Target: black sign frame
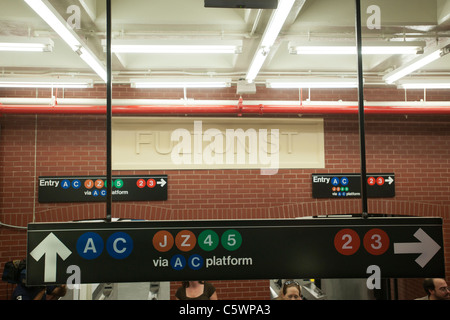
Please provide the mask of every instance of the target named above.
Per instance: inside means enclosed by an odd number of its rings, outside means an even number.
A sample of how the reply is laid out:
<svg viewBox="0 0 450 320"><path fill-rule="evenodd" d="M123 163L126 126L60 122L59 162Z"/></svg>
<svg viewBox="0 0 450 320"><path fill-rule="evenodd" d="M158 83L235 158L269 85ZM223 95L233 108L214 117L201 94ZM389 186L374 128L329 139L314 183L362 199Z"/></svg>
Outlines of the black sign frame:
<svg viewBox="0 0 450 320"><path fill-rule="evenodd" d="M82 202L106 202L106 176L40 176L38 182L38 201L41 203ZM164 201L168 199L168 175L142 175L138 176L122 175L112 176L112 201Z"/></svg>
<svg viewBox="0 0 450 320"><path fill-rule="evenodd" d="M361 198L361 175L357 173L334 173L329 174L312 174L311 178L312 184L312 198L335 198L339 199L352 198ZM395 197L395 182L396 178L394 173L368 173L366 177L367 179L367 197L372 198L384 198Z"/></svg>
<svg viewBox="0 0 450 320"><path fill-rule="evenodd" d="M445 271L443 249L442 218L363 218L324 218L265 220L157 221L82 222L70 223L33 223L28 226L27 282L30 286L54 283L65 283L68 277L67 268L74 265L81 269L81 283L128 282L193 280L200 278L206 280L268 279L275 278L366 278L369 265L379 265L382 278L444 277ZM202 233L217 234L217 248L207 252L198 242L191 251L181 251L173 241L169 251L161 252L156 249L154 242L156 232L168 231L175 240L180 233L191 231L198 241ZM416 235L421 229L440 248L423 267L415 261L419 253L395 252L396 246L421 244ZM381 228L389 237L385 253L378 255L368 252L365 242L366 235L375 230L381 234ZM335 241L342 230L358 239L359 249L352 254L342 253ZM130 244L130 254L122 259L113 255L108 249L115 240L119 251L125 252ZM96 241L100 241L102 250L98 257L89 257L90 250ZM55 266L47 265L45 254L54 255L58 253ZM182 269L176 270L172 260L176 262L176 257L185 261ZM225 247L224 243L240 243L236 250ZM44 275L53 272L55 278L44 279ZM200 262L204 263L200 269L192 269ZM85 240L91 236L91 242Z"/></svg>

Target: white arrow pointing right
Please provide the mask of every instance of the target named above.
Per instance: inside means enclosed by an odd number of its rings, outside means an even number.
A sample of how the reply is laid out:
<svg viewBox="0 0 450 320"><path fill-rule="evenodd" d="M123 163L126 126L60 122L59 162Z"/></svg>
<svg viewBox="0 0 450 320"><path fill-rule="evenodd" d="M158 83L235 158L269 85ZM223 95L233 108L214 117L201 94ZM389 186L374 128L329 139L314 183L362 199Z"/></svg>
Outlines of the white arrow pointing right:
<svg viewBox="0 0 450 320"><path fill-rule="evenodd" d="M167 183L166 182L165 180L161 178L161 180L156 183L162 186L160 187L165 187L163 186Z"/></svg>
<svg viewBox="0 0 450 320"><path fill-rule="evenodd" d="M420 228L413 235L421 242L407 243L394 243L394 254L418 254L420 253L419 257L415 260L423 269L427 264L441 248L433 239Z"/></svg>
<svg viewBox="0 0 450 320"><path fill-rule="evenodd" d="M385 181L389 183L390 186L394 181L394 180L390 175Z"/></svg>

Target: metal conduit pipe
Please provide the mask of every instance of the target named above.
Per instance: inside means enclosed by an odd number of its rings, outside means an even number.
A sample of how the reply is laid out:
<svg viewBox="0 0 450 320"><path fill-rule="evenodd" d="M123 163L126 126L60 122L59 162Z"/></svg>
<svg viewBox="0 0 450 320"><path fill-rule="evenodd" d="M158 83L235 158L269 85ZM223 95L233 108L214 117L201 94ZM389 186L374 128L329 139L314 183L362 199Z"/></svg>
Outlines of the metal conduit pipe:
<svg viewBox="0 0 450 320"><path fill-rule="evenodd" d="M358 107L355 105L266 105L261 104L257 105L148 105L112 105L112 111L114 115L160 115L164 114L175 115L205 115L209 114L222 115L257 115L280 114L288 115L305 114L354 114L358 113ZM58 105L54 106L46 105L4 105L0 104L0 114L106 114L106 105ZM366 114L399 114L403 115L412 114L437 114L439 115L450 114L450 106L438 106L434 105L428 106L412 106L366 105L364 109Z"/></svg>

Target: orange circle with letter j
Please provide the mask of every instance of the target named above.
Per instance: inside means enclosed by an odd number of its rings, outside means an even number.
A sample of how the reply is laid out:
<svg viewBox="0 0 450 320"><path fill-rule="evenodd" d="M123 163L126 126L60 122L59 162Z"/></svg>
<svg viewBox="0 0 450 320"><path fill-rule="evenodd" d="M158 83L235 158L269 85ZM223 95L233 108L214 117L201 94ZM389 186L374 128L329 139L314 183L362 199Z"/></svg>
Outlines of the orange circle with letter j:
<svg viewBox="0 0 450 320"><path fill-rule="evenodd" d="M173 246L174 242L174 239L171 233L165 230L161 230L163 231L158 231L153 237L152 244L153 242L153 246L157 251L162 252L166 252L170 250Z"/></svg>

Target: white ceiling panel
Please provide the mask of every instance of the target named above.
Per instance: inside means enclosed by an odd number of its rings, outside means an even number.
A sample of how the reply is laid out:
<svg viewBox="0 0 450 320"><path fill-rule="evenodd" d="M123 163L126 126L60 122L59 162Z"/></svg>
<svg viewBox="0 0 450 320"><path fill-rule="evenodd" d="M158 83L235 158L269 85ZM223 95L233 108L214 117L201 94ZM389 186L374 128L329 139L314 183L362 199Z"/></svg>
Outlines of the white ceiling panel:
<svg viewBox="0 0 450 320"><path fill-rule="evenodd" d="M212 77L231 77L235 83L245 77L251 62L257 51L273 10L269 9L204 8L204 0L112 0L112 39L158 40L209 41L241 40L243 44L241 54L167 54L127 53L113 54L113 83L129 83L131 78L167 76ZM356 55L296 55L288 53L288 41L325 42L334 43L338 40L355 41L355 0L296 0L294 5L273 46L267 49L266 59L255 79L255 83L264 83L267 78L326 74L330 76L356 76ZM102 83L101 78L58 35L24 0L0 0L0 37L19 36L24 38L37 37L50 37L54 42L53 52L34 53L0 52L0 76L46 77L50 76L91 77L96 83ZM450 44L450 0L363 0L361 5L362 31L363 41L424 41L430 46ZM104 65L107 58L100 42L106 38L106 0L42 0L45 4L57 12L63 21L78 22L79 27L72 30L78 35L82 45L88 48ZM383 84L382 78L388 72L405 64L420 55L381 55L363 55L365 85ZM427 76L450 77L450 54L448 54L411 74L408 78ZM373 17L373 11L368 10L372 4L379 9L380 29L368 29L367 20Z"/></svg>

